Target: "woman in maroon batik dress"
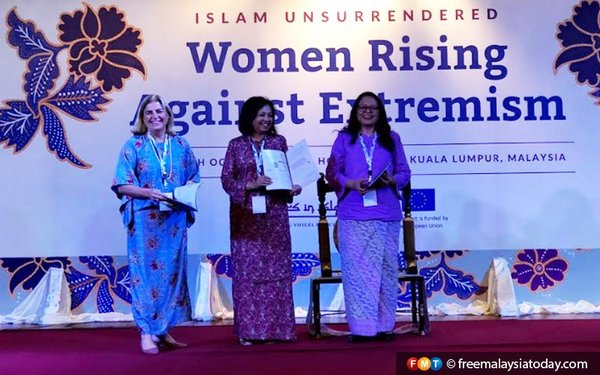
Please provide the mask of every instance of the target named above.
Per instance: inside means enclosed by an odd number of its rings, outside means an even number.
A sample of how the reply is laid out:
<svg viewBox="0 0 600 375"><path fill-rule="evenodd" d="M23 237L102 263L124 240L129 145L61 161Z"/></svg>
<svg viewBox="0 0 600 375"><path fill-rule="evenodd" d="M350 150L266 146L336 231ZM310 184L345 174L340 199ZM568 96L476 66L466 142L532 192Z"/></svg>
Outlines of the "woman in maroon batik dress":
<svg viewBox="0 0 600 375"><path fill-rule="evenodd" d="M273 182L262 173L261 151L267 149L287 151L287 144L284 137L277 134L274 125L274 104L264 97L252 97L245 102L240 113L239 128L242 135L231 140L228 146L221 175L221 181L224 189L230 197L230 239L233 274L234 333L243 345L275 341L288 341L296 339L292 287L291 240L289 224L288 206L293 196L300 193L301 189L297 184L291 191L267 191L265 187Z"/></svg>

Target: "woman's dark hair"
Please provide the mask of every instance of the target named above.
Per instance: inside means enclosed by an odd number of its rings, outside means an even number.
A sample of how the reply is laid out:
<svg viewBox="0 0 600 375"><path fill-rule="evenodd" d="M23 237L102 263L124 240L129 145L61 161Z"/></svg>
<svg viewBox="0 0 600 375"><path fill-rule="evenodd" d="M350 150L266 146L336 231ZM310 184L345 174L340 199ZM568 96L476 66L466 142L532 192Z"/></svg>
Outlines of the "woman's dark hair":
<svg viewBox="0 0 600 375"><path fill-rule="evenodd" d="M391 128L387 120L387 115L383 103L379 97L372 92L367 91L360 94L355 100L352 108L348 125L343 128L342 131L346 131L352 135L351 143L355 143L360 133L361 127L357 114L360 101L365 97L371 97L375 99L377 104L379 117L377 122L375 125L375 130L378 136L377 141L386 149L392 153L395 149L395 145L391 136Z"/></svg>
<svg viewBox="0 0 600 375"><path fill-rule="evenodd" d="M250 136L254 133L254 128L252 124L258 113L266 104L271 108L274 117L275 113L275 110L273 102L266 98L258 96L254 96L246 100L243 105L241 110L238 124L238 128L241 134L246 136ZM277 134L273 121L273 124L267 133L270 134Z"/></svg>

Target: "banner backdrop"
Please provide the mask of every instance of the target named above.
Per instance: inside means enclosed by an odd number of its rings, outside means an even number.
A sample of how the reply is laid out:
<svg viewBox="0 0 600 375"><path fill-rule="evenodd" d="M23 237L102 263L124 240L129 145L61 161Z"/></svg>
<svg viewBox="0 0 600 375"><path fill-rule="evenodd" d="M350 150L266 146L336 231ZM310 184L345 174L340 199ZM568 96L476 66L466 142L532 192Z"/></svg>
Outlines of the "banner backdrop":
<svg viewBox="0 0 600 375"><path fill-rule="evenodd" d="M125 231L110 187L119 150L129 136L139 102L146 94L159 93L173 106L177 129L194 147L204 181L198 221L189 233L191 253L229 253L228 198L220 186L221 165L228 141L239 134L236 121L241 104L250 96L263 95L275 100L278 131L286 137L290 146L305 138L320 169L324 171L331 144L348 119L353 99L363 91L374 91L384 100L392 128L401 135L413 173L413 204L418 250L554 248L598 248L599 200L594 186L598 186L600 89L598 1L503 1L340 1L226 1L216 0L146 1L124 0L115 5L98 1L4 1L0 6L6 38L0 45L0 100L0 163L4 179L0 185L1 257L125 254ZM317 200L315 184L308 186L289 208L294 252L317 252ZM336 197L328 195L328 216L335 216Z"/></svg>

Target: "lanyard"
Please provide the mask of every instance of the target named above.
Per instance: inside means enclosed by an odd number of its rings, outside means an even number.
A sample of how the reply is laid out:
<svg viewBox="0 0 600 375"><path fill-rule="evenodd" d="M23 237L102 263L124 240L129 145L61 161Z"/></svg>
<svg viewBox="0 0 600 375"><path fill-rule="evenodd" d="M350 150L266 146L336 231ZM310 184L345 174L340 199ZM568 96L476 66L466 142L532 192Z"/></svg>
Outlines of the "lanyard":
<svg viewBox="0 0 600 375"><path fill-rule="evenodd" d="M377 139L377 133L374 133L373 140L373 141L369 150L368 151L362 134L359 135L359 136L362 149L367 163L368 168L368 172L369 184L371 181L372 177L373 159L374 151Z"/></svg>
<svg viewBox="0 0 600 375"><path fill-rule="evenodd" d="M261 143L260 148L261 149L257 150L255 145L254 142L250 136L249 138L252 149L254 159L256 163L257 171L258 175L262 175L263 167L262 152L264 149L266 141L266 136L265 134Z"/></svg>
<svg viewBox="0 0 600 375"><path fill-rule="evenodd" d="M171 138L167 133L162 149L162 156L158 151L158 147L156 141L152 135L148 132L148 137L155 155L160 165L162 181L164 186L167 187L167 178L171 177L172 171L172 154L170 154L170 169L167 175L166 162L167 155L171 145Z"/></svg>

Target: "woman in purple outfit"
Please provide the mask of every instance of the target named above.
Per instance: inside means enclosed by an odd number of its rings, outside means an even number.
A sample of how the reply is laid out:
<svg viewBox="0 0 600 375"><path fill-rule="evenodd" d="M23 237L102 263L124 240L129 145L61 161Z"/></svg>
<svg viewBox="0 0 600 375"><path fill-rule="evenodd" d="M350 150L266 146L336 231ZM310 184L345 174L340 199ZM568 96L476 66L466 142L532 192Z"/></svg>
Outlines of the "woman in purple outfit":
<svg viewBox="0 0 600 375"><path fill-rule="evenodd" d="M230 197L230 240L233 274L234 332L242 345L275 341L288 341L296 339L292 288L291 241L288 212L288 202L302 190L297 184L291 191L267 191L265 187L273 181L262 172L262 150L269 149L287 151L286 139L276 133L274 126L274 104L264 97L250 97L242 107L238 126L242 135L231 140L228 146L221 175L222 186Z"/></svg>
<svg viewBox="0 0 600 375"><path fill-rule="evenodd" d="M357 97L352 108L348 125L340 131L333 145L326 172L328 182L335 188L338 199L337 209L339 245L347 318L351 333L350 340L354 342L392 339L397 301L398 253L402 214L399 198L399 190L409 182L411 174L399 135L391 130L382 101L373 92L364 92Z"/></svg>

